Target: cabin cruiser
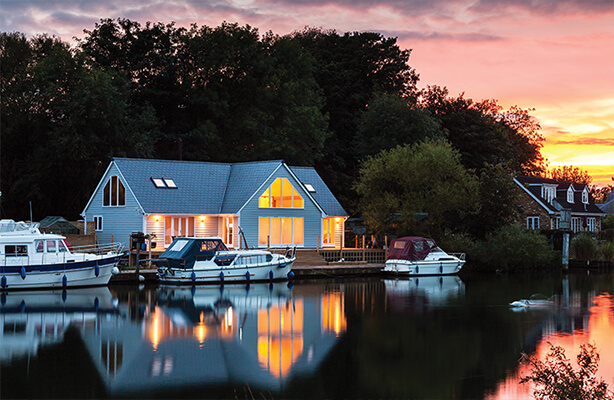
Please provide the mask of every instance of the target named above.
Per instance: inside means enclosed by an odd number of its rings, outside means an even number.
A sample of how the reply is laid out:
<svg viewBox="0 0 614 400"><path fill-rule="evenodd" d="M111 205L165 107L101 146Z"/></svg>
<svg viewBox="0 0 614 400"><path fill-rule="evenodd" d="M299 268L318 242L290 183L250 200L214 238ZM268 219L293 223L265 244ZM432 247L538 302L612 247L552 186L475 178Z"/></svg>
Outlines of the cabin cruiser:
<svg viewBox="0 0 614 400"><path fill-rule="evenodd" d="M294 249L287 249L285 254L274 254L269 251L261 250L229 250L219 237L198 238L194 237L177 237L165 251L157 259L152 260L156 265L160 282L170 284L221 283L225 282L279 280L292 278L294 275L291 269L296 257Z"/></svg>
<svg viewBox="0 0 614 400"><path fill-rule="evenodd" d="M450 275L457 274L461 269L465 262L465 253L447 253L440 249L432 239L417 237L403 237L392 240L388 256L384 268L384 272L410 276L439 275Z"/></svg>
<svg viewBox="0 0 614 400"><path fill-rule="evenodd" d="M122 244L73 247L68 244L63 235L41 233L37 223L16 222L12 220L0 220L0 290L21 289L53 288L106 285L113 274L120 273L117 264L124 253Z"/></svg>

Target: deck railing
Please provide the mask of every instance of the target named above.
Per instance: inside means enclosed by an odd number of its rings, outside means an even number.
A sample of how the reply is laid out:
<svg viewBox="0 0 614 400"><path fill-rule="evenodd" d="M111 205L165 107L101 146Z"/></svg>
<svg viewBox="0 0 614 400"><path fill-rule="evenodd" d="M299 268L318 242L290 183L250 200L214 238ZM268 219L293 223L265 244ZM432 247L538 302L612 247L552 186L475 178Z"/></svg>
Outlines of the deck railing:
<svg viewBox="0 0 614 400"><path fill-rule="evenodd" d="M320 249L319 252L325 261L330 262L362 262L376 264L381 264L385 263L386 255L386 251L383 249L364 249L360 248L356 249L349 249L346 248L342 249Z"/></svg>

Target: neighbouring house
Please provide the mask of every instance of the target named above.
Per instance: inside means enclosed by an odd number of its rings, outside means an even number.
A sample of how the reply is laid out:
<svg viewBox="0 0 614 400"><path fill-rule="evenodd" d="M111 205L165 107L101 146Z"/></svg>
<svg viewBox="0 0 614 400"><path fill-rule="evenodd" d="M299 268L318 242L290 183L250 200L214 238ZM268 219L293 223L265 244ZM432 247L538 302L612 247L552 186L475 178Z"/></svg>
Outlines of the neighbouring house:
<svg viewBox="0 0 614 400"><path fill-rule="evenodd" d="M611 191L607 196L606 200L604 204L597 204L597 205L602 211L603 212L609 215L610 215L614 214L614 191Z"/></svg>
<svg viewBox="0 0 614 400"><path fill-rule="evenodd" d="M81 215L87 221L93 221L99 243L118 242L128 243L133 232L155 234L156 250L169 246L175 236L220 236L229 247L246 247L240 242L239 227L243 230L248 247L281 247L294 246L306 248L343 247L344 224L348 215L313 167L290 167L283 160L237 163L222 163L113 158Z"/></svg>
<svg viewBox="0 0 614 400"><path fill-rule="evenodd" d="M522 196L520 211L528 229L559 230L562 209L571 209L571 228L573 232L598 232L601 228L601 221L606 215L600 208L595 205L590 196L589 190L587 185L565 182L560 182L547 178L522 176L514 178L514 182L521 188Z"/></svg>

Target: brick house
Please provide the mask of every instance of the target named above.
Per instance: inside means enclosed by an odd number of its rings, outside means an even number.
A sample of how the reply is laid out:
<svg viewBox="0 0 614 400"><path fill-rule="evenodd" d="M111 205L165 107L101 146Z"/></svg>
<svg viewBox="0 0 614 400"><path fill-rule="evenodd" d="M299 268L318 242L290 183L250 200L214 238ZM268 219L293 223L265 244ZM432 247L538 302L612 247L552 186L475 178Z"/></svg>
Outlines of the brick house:
<svg viewBox="0 0 614 400"><path fill-rule="evenodd" d="M588 186L576 183L562 182L547 178L522 176L514 178L514 182L521 188L522 198L519 208L527 229L558 230L562 209L571 209L571 228L574 233L583 232L598 232L601 227L601 219L607 215L595 205L590 196Z"/></svg>

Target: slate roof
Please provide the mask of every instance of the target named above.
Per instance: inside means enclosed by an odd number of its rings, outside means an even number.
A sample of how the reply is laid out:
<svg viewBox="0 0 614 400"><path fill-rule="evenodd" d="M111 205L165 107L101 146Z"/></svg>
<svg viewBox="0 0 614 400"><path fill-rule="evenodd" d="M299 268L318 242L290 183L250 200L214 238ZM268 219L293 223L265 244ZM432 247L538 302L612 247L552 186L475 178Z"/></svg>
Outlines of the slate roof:
<svg viewBox="0 0 614 400"><path fill-rule="evenodd" d="M229 164L225 163L118 158L113 158L114 162L145 213L178 214L236 214L272 173L278 168L284 168L285 162L281 160L250 162ZM316 189L316 193L309 193L328 216L348 216L342 207L314 169L310 167L288 167L302 183L310 183ZM151 178L171 178L178 188L156 188Z"/></svg>
<svg viewBox="0 0 614 400"><path fill-rule="evenodd" d="M602 211L602 212L610 214L614 214L614 191L608 194L607 198L605 203L597 205Z"/></svg>
<svg viewBox="0 0 614 400"><path fill-rule="evenodd" d="M585 214L601 214L603 213L599 207L597 207L589 196L589 204L582 203L582 192L586 185L567 182L558 182L550 178L532 177L520 176L515 179L548 209L548 211L557 212L562 208L571 209L572 213ZM559 207L549 203L541 196L541 184L557 184L555 200ZM571 184L574 188L574 203L567 203L567 191Z"/></svg>

